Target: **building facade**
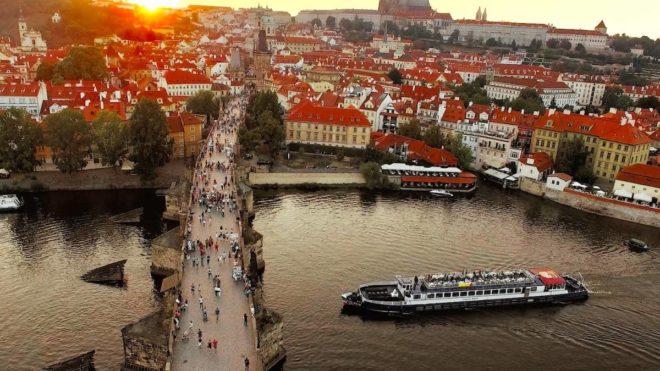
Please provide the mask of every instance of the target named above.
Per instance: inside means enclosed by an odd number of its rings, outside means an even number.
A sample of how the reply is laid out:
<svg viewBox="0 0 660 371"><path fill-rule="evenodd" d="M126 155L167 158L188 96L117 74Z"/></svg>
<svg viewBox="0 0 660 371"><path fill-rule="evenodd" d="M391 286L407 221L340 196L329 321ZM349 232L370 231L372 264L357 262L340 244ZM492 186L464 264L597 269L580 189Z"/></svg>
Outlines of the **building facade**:
<svg viewBox="0 0 660 371"><path fill-rule="evenodd" d="M365 148L369 144L371 133L371 125L364 115L354 107L344 108L336 108L316 106L310 102L304 102L292 108L285 120L285 143L295 143L357 148Z"/></svg>

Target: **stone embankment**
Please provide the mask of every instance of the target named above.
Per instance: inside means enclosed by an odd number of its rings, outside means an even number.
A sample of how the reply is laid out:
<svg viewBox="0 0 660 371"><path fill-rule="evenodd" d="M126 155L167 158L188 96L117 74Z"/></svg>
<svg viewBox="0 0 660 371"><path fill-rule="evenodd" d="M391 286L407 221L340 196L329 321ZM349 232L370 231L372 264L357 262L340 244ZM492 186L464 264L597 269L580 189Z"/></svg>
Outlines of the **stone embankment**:
<svg viewBox="0 0 660 371"><path fill-rule="evenodd" d="M185 176L185 160L175 160L156 170L156 178L149 181L142 181L139 176L130 174L117 169L110 168L86 170L71 174L65 174L58 171L42 171L26 174L14 174L8 179L0 179L0 193L7 193L39 192L48 191L76 191L99 190L128 189L162 189L170 187L171 183L181 181Z"/></svg>
<svg viewBox="0 0 660 371"><path fill-rule="evenodd" d="M660 209L648 207L631 203L608 198L596 196L588 193L570 190L559 191L547 188L544 183L525 178L521 178L520 185L521 190L534 195L545 198L563 205L591 213L631 222L660 228Z"/></svg>
<svg viewBox="0 0 660 371"><path fill-rule="evenodd" d="M344 187L362 187L366 185L364 177L359 173L332 173L304 172L290 173L249 173L248 181L251 186L257 188L284 188L288 187L293 188L299 187L308 188L317 187L321 188Z"/></svg>

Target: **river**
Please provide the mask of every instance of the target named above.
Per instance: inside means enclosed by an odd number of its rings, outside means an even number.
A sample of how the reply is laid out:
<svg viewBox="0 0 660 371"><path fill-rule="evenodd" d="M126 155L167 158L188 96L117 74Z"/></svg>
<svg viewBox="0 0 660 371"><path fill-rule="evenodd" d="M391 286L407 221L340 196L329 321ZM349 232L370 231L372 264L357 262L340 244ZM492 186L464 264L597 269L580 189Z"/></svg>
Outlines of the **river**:
<svg viewBox="0 0 660 371"><path fill-rule="evenodd" d="M20 213L0 214L0 291L3 297L0 303L0 323L4 324L0 337L0 370L34 370L65 357L96 348L96 365L99 370L117 370L123 360L121 328L157 309L157 297L153 294L150 273L150 239L158 235L163 229L161 218L164 200L147 191L97 191L93 192L55 192L24 196L27 204ZM129 281L124 289L82 282L79 277L90 269L122 259L128 259L125 269ZM139 226L116 225L108 217L144 206L148 224Z"/></svg>
<svg viewBox="0 0 660 371"><path fill-rule="evenodd" d="M483 185L471 199L441 200L421 195L375 194L363 191L299 192L261 191L256 194L255 229L264 235L264 255L266 262L264 282L267 303L284 316L284 334L288 357L285 370L410 370L533 369L575 370L636 368L655 369L660 365L660 270L658 263L660 236L657 229L588 214L525 194ZM396 274L412 275L431 272L482 269L526 268L549 266L561 271L582 273L593 294L585 303L563 306L482 310L431 314L407 319L373 320L341 314L340 294L370 281L390 279ZM645 240L657 250L641 254L630 251L621 243L630 236Z"/></svg>
<svg viewBox="0 0 660 371"><path fill-rule="evenodd" d="M255 228L264 235L265 289L268 304L284 315L285 343L288 353L285 370L373 370L534 369L581 370L611 368L657 369L660 359L660 311L658 251L636 255L621 245L624 238L637 237L660 248L660 234L657 229L591 215L518 192L508 192L484 184L472 199L442 200L419 195L382 194L357 191L290 192L257 192ZM163 230L161 215L163 201L151 192L129 191L59 192L26 196L26 208L20 213L0 214L0 316L4 328L0 336L0 370L34 370L63 357L96 348L96 363L99 370L117 370L123 356L120 328L154 311L158 304L149 273L150 257L149 241ZM528 267L547 266L583 274L593 292L588 302L569 306L442 313L411 318L374 321L341 314L340 294L372 280L390 279L394 274L414 274L449 270ZM125 258L128 287L120 289L82 282L78 277L91 268ZM146 226L115 225L108 217L143 205L148 215Z"/></svg>

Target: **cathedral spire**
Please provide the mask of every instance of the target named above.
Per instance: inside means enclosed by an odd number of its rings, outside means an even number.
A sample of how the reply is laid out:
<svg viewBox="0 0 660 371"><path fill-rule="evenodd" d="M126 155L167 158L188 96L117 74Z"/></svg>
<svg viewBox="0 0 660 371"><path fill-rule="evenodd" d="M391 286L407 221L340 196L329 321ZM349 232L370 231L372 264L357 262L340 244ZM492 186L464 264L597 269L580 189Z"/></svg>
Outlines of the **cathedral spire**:
<svg viewBox="0 0 660 371"><path fill-rule="evenodd" d="M482 18L481 7L479 7L477 12L476 15L475 19L479 21Z"/></svg>
<svg viewBox="0 0 660 371"><path fill-rule="evenodd" d="M24 21L24 18L22 8L22 2L23 1L19 0L19 21Z"/></svg>
<svg viewBox="0 0 660 371"><path fill-rule="evenodd" d="M487 21L487 11L485 7L484 10L485 11L483 11L481 20L483 21Z"/></svg>

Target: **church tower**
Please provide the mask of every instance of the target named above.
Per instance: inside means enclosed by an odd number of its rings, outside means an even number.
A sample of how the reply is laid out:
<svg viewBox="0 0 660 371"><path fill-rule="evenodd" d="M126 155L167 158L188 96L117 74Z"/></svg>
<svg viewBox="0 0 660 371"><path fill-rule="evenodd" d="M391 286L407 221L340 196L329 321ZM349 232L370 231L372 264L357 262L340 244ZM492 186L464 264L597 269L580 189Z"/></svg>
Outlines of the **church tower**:
<svg viewBox="0 0 660 371"><path fill-rule="evenodd" d="M478 21L480 21L482 17L481 8L479 7L477 12L476 15L475 19Z"/></svg>
<svg viewBox="0 0 660 371"><path fill-rule="evenodd" d="M24 35L28 32L27 25L27 24L24 18L22 10L22 5L19 1L19 16L18 20L19 32L19 38L22 42Z"/></svg>
<svg viewBox="0 0 660 371"><path fill-rule="evenodd" d="M265 86L265 81L266 75L271 71L271 63L272 53L268 47L265 30L261 29L258 34L258 38L255 51L254 52L254 59L255 75L256 79L255 83L257 90L263 90Z"/></svg>
<svg viewBox="0 0 660 371"><path fill-rule="evenodd" d="M483 21L487 21L487 11L485 7L484 10L485 11L483 11L481 20Z"/></svg>

